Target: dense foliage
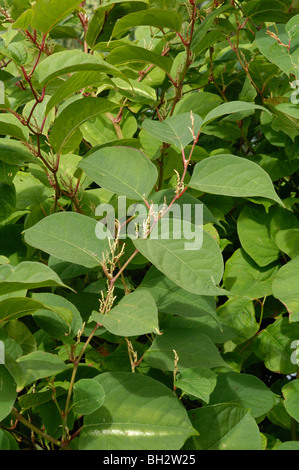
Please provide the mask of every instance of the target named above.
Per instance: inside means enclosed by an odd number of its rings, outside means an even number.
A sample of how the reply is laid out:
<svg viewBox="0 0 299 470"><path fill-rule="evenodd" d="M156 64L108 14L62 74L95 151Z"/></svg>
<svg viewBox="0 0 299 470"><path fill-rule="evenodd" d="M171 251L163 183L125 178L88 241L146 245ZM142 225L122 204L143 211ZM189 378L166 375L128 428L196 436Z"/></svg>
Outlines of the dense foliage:
<svg viewBox="0 0 299 470"><path fill-rule="evenodd" d="M299 404L297 345L299 338L299 4L298 0L214 0L197 4L194 0L104 0L97 2L73 0L0 0L0 449L47 449L112 450L298 449ZM109 210L115 213L115 238L103 237ZM202 235L201 248L186 248L195 232ZM177 217L172 208L191 208L188 219ZM186 229L181 237L176 236L177 220ZM167 232L162 220L171 215Z"/></svg>

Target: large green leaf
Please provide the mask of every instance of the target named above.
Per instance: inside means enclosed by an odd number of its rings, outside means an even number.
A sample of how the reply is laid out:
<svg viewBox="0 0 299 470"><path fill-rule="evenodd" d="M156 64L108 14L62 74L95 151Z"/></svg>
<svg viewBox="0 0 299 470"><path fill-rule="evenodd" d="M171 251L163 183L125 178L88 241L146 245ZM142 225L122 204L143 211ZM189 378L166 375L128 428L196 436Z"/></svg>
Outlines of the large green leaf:
<svg viewBox="0 0 299 470"><path fill-rule="evenodd" d="M298 53L298 47L294 49L287 49L284 44L288 46L290 40L292 45L298 46L296 37L292 38L292 34L286 31L284 24L277 24L274 26L269 26L269 32L275 34L279 39L279 41L270 35L266 29L262 29L256 33L256 43L260 51L269 61L273 63L289 76L293 73L299 78Z"/></svg>
<svg viewBox="0 0 299 470"><path fill-rule="evenodd" d="M105 398L105 393L103 388L96 380L92 379L81 379L74 384L73 407L73 411L78 414L83 414L85 415L93 413L99 408L103 405Z"/></svg>
<svg viewBox="0 0 299 470"><path fill-rule="evenodd" d="M16 205L16 193L14 185L9 184L0 182L0 198L1 202L0 211L0 223L6 219L14 212Z"/></svg>
<svg viewBox="0 0 299 470"><path fill-rule="evenodd" d="M99 266L102 261L102 254L108 247L108 239L101 240L96 237L95 232L97 221L91 218L75 212L61 212L44 218L36 224L24 232L24 238L26 243L39 249L62 260L72 262L90 268Z"/></svg>
<svg viewBox="0 0 299 470"><path fill-rule="evenodd" d="M218 95L208 92L194 92L185 94L176 106L174 111L174 115L186 113L192 111L192 113L196 114L202 118L204 118L211 111L222 103L222 98Z"/></svg>
<svg viewBox="0 0 299 470"><path fill-rule="evenodd" d="M245 206L241 212L238 219L237 226L238 235L242 246L247 253L259 266L263 267L277 260L279 256L279 249L270 234L270 224L271 218L262 206Z"/></svg>
<svg viewBox="0 0 299 470"><path fill-rule="evenodd" d="M136 149L128 147L107 147L96 151L79 163L79 167L82 168L87 175L100 186L117 194L125 196L133 200L141 200L145 198L150 194L157 179L158 173L154 164L146 157L144 153Z"/></svg>
<svg viewBox="0 0 299 470"><path fill-rule="evenodd" d="M149 349L145 353L144 358L145 362L154 368L165 370L175 370L175 358L174 349L179 357L178 363L178 367L181 372L186 369L200 366L210 368L226 366L226 364L222 358L216 346L207 334L203 333L202 323L193 321L190 319L178 328L175 321L169 327L161 328L163 334L156 337Z"/></svg>
<svg viewBox="0 0 299 470"><path fill-rule="evenodd" d="M28 10L23 13L14 24L15 28L27 29L29 26L46 34L58 23L80 5L80 0L65 0L62 2L59 0L39 0Z"/></svg>
<svg viewBox="0 0 299 470"><path fill-rule="evenodd" d="M111 373L107 372L99 375L94 378L103 388L106 396L104 406L90 415L84 417L84 426L80 434L79 443L79 450L153 450L180 449L187 438L196 433L191 425L186 412L172 391L161 383L149 377L136 374L120 372Z"/></svg>
<svg viewBox="0 0 299 470"><path fill-rule="evenodd" d="M159 311L165 313L190 317L195 317L209 315L217 319L216 310L216 305L214 297L202 296L191 293L181 288L153 266L152 266L139 286L140 289L148 289L155 300Z"/></svg>
<svg viewBox="0 0 299 470"><path fill-rule="evenodd" d="M290 315L290 320L295 322L299 320L299 293L298 289L299 277L299 256L297 256L280 268L278 272L274 277L272 286L273 290L273 295L281 301L286 307Z"/></svg>
<svg viewBox="0 0 299 470"><path fill-rule="evenodd" d="M176 148L183 149L194 139L194 135L197 135L202 123L202 119L198 115L194 114L192 116L190 112L170 117L161 122L147 119L143 122L142 127L155 138L163 142L175 145ZM194 124L194 134L192 134L191 129Z"/></svg>
<svg viewBox="0 0 299 470"><path fill-rule="evenodd" d="M9 135L17 138L23 141L28 141L29 135L29 130L23 125L21 123L14 114L1 113L0 116L0 134L5 135Z"/></svg>
<svg viewBox="0 0 299 470"><path fill-rule="evenodd" d="M231 101L222 104L211 110L205 117L203 121L202 126L203 127L208 124L212 121L227 114L236 114L238 117L238 113L245 112L253 112L257 109L271 113L267 109L259 105L250 102L236 101Z"/></svg>
<svg viewBox="0 0 299 470"><path fill-rule="evenodd" d="M201 295L220 295L226 292L216 286L221 282L223 271L223 260L220 248L215 239L206 231L200 227L196 227L190 223L186 229L187 233L183 233L180 227L169 224L169 232L165 232L165 225L161 224L161 219L155 226L147 239L137 239L133 240L136 247L157 269L163 273L171 280L180 287L194 294ZM186 237L193 235L194 246L190 248L185 245L189 244ZM198 232L202 238L202 245L198 246L199 240L197 240Z"/></svg>
<svg viewBox="0 0 299 470"><path fill-rule="evenodd" d="M245 297L239 297L235 298L231 298L217 308L217 316L222 325L226 325L235 332L236 336L233 338L234 343L241 344L245 342L248 339L254 336L259 331L259 326L256 320L254 305L252 301Z"/></svg>
<svg viewBox="0 0 299 470"><path fill-rule="evenodd" d="M96 321L104 326L110 333L120 336L137 336L149 333L159 333L158 314L157 308L154 300L152 296L148 291L140 290L131 293L122 298L118 304L111 311L104 315L97 312L93 312L91 319Z"/></svg>
<svg viewBox="0 0 299 470"><path fill-rule="evenodd" d="M72 337L76 337L83 324L81 316L78 310L70 301L59 295L51 293L33 293L32 298L44 304L45 308L38 309L34 315L34 320L40 328L47 332L52 338L60 338L65 335L69 335ZM68 312L66 315L58 315L62 311Z"/></svg>
<svg viewBox="0 0 299 470"><path fill-rule="evenodd" d="M68 367L57 355L42 351L36 351L21 357L16 361L20 367L22 372L17 384L18 391L22 390L25 386L30 384L41 378L54 376Z"/></svg>
<svg viewBox="0 0 299 470"><path fill-rule="evenodd" d="M131 28L142 25L146 25L155 27L160 29L167 28L176 31L180 31L182 22L182 18L180 14L174 11L168 11L152 8L151 9L142 11L136 12L131 13L118 20L112 32L112 37L120 37L127 31Z"/></svg>
<svg viewBox="0 0 299 470"><path fill-rule="evenodd" d="M52 313L54 312L53 317L56 314L64 319L69 317L70 311L64 308L50 307L46 306L40 302L27 297L10 297L0 301L0 323L9 321L10 320L14 320L30 314L32 314L41 309L48 310Z"/></svg>
<svg viewBox="0 0 299 470"><path fill-rule="evenodd" d="M53 270L43 263L27 261L23 261L16 266L13 266L6 264L0 266L0 295L18 291L22 289L34 289L42 287L60 286L67 287Z"/></svg>
<svg viewBox="0 0 299 470"><path fill-rule="evenodd" d="M189 439L184 447L187 450L261 450L261 438L258 426L255 420L247 409L241 406L230 404L218 404L205 406L189 412L190 419L200 435Z"/></svg>
<svg viewBox="0 0 299 470"><path fill-rule="evenodd" d="M292 342L296 340L297 342L299 335L299 324L295 323L289 323L288 318L280 316L275 322L269 325L263 330L259 334L256 338L254 344L254 350L257 356L264 361L265 366L271 371L283 374L289 374L294 373L298 370L298 365L292 361Z"/></svg>
<svg viewBox="0 0 299 470"><path fill-rule="evenodd" d="M299 255L299 228L295 228L291 229L281 230L276 234L275 239L275 241L278 247L281 251L285 253L291 258L293 258Z"/></svg>
<svg viewBox="0 0 299 470"><path fill-rule="evenodd" d="M236 295L254 299L264 297L272 294L272 282L275 275L279 268L277 264L272 264L263 268L258 266L246 253L243 249L237 249L226 263L223 279L224 285L227 290Z"/></svg>
<svg viewBox="0 0 299 470"><path fill-rule="evenodd" d="M197 366L189 369L185 369L176 376L175 386L180 389L186 394L191 395L200 399L207 403L209 402L209 398L212 392L216 385L217 379L216 373L209 369L201 366Z"/></svg>
<svg viewBox="0 0 299 470"><path fill-rule="evenodd" d="M115 66L125 65L134 62L140 63L151 64L155 65L160 68L165 72L170 73L172 62L171 58L165 56L161 56L156 53L141 47L135 46L128 44L129 45L117 47L113 49L107 57L107 62Z"/></svg>
<svg viewBox="0 0 299 470"><path fill-rule="evenodd" d="M86 121L98 115L113 111L117 106L117 105L103 98L87 98L83 99L77 100L65 107L56 119L50 134L50 142L58 154L61 152L64 146L71 137L74 132Z"/></svg>
<svg viewBox="0 0 299 470"><path fill-rule="evenodd" d="M237 197L264 197L275 201L282 205L284 205L276 193L269 175L257 164L245 158L226 154L221 155L217 155L207 158L196 164L192 177L188 185L192 188L196 189L200 191L209 193Z"/></svg>
<svg viewBox="0 0 299 470"><path fill-rule="evenodd" d="M210 404L227 403L239 404L250 410L253 417L257 418L270 411L275 403L275 395L259 378L252 375L230 371L219 374L216 386L210 397Z"/></svg>
<svg viewBox="0 0 299 470"><path fill-rule="evenodd" d="M34 75L39 82L41 86L45 86L49 82L55 78L70 73L81 71L93 71L102 72L125 78L123 74L117 68L103 60L100 55L97 54L93 55L85 53L78 49L70 50L58 52L48 57L37 65Z"/></svg>
<svg viewBox="0 0 299 470"><path fill-rule="evenodd" d="M8 416L12 408L17 397L16 383L8 370L4 364L0 364L0 419L1 421Z"/></svg>
<svg viewBox="0 0 299 470"><path fill-rule="evenodd" d="M16 165L18 166L22 166L27 163L32 162L36 163L38 161L29 150L28 148L18 141L5 138L0 138L0 160L8 164Z"/></svg>
<svg viewBox="0 0 299 470"><path fill-rule="evenodd" d="M49 115L48 114L52 108L76 92L77 92L90 86L101 85L104 83L108 83L112 84L111 80L107 76L96 71L80 71L75 73L65 81L55 91L49 100L47 104L45 114Z"/></svg>
<svg viewBox="0 0 299 470"><path fill-rule="evenodd" d="M286 409L290 416L292 416L298 423L299 421L299 411L298 407L299 393L299 380L294 380L289 383L283 386L282 391L283 395L285 399L284 401L284 405Z"/></svg>

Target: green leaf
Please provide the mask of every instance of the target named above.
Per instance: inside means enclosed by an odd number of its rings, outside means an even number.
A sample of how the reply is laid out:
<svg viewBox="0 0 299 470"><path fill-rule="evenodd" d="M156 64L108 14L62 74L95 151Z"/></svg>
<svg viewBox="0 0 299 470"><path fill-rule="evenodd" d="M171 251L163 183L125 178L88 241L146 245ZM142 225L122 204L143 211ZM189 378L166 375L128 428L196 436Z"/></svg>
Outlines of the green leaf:
<svg viewBox="0 0 299 470"><path fill-rule="evenodd" d="M40 31L45 34L49 33L50 30L65 17L71 13L82 3L78 0L65 0L62 2L58 0L39 0L28 10L23 13L14 24L14 28L26 30L29 26Z"/></svg>
<svg viewBox="0 0 299 470"><path fill-rule="evenodd" d="M286 441L280 444L276 447L276 450L282 450L280 451L287 450L287 451L294 450L299 450L299 442L297 441Z"/></svg>
<svg viewBox="0 0 299 470"><path fill-rule="evenodd" d="M24 127L14 114L13 116L13 114L2 113L0 115L0 134L13 136L23 141L28 141L29 136L29 132L28 128Z"/></svg>
<svg viewBox="0 0 299 470"><path fill-rule="evenodd" d="M24 166L24 164L32 162L36 163L36 157L34 157L27 147L22 144L22 143L18 141L5 138L0 138L0 160L8 164L20 166Z"/></svg>
<svg viewBox="0 0 299 470"><path fill-rule="evenodd" d="M10 432L6 431L7 430L0 429L0 446L1 450L19 450L18 444Z"/></svg>
<svg viewBox="0 0 299 470"><path fill-rule="evenodd" d="M218 8L216 8L208 14L206 18L201 22L195 30L192 41L191 45L191 49L196 55L199 54L201 45L202 44L202 40L206 35L208 31L212 26L216 18L223 13L230 9L231 9L231 5L223 5Z"/></svg>
<svg viewBox="0 0 299 470"><path fill-rule="evenodd" d="M164 56L159 55L156 53L142 47L135 46L128 44L129 45L117 47L111 51L107 58L107 62L115 66L125 65L136 62L139 63L151 64L155 65L164 71L170 73L172 62L171 58Z"/></svg>
<svg viewBox="0 0 299 470"><path fill-rule="evenodd" d="M38 64L33 75L39 82L42 88L55 78L70 73L81 71L87 72L88 71L93 71L102 72L125 78L124 74L115 67L103 60L100 55L96 54L93 55L85 53L78 49L70 50L58 52L48 57Z"/></svg>
<svg viewBox="0 0 299 470"><path fill-rule="evenodd" d="M104 74L102 74L96 71L80 71L75 73L65 81L58 87L50 98L48 102L46 107L45 114L48 115L51 109L61 102L75 93L90 86L101 85L104 83L112 83L110 79Z"/></svg>
<svg viewBox="0 0 299 470"><path fill-rule="evenodd" d="M175 107L174 114L175 115L187 113L190 115L190 111L192 110L192 113L197 115L203 118L211 111L222 103L222 98L217 95L213 93L207 92L194 92L185 94Z"/></svg>
<svg viewBox="0 0 299 470"><path fill-rule="evenodd" d="M254 336L258 332L259 328L255 315L255 309L252 301L247 298L239 297L241 298L232 298L217 308L217 316L222 325L226 325L235 332L236 335L233 340L235 344L242 344L248 339Z"/></svg>
<svg viewBox="0 0 299 470"><path fill-rule="evenodd" d="M117 106L117 105L103 98L85 98L83 99L77 100L70 104L65 108L63 110L56 119L51 131L50 138L50 142L58 154L61 152L63 148L76 130L86 121L96 116L104 113L113 111Z"/></svg>
<svg viewBox="0 0 299 470"><path fill-rule="evenodd" d="M269 325L263 330L259 334L256 338L254 344L254 351L258 357L262 359L268 370L282 374L291 374L296 372L298 368L298 365L292 361L292 342L296 340L297 341L299 337L299 325L296 323L289 323L288 318L280 316L275 321L275 322Z"/></svg>
<svg viewBox="0 0 299 470"><path fill-rule="evenodd" d="M172 391L161 383L149 377L136 374L122 372L108 373L101 374L94 378L103 387L106 397L104 406L92 414L84 417L84 426L80 434L79 443L79 450L119 450L123 449L130 450L153 450L180 449L186 439L196 433L191 425L186 412Z"/></svg>
<svg viewBox="0 0 299 470"><path fill-rule="evenodd" d="M15 320L11 320L3 326L3 330L7 333L8 337L13 339L22 349L23 354L27 354L36 350L37 348L37 344L36 340L34 336L30 331L30 329L21 321Z"/></svg>
<svg viewBox="0 0 299 470"><path fill-rule="evenodd" d="M178 374L175 381L175 386L180 389L186 394L191 395L198 398L202 400L206 403L209 403L209 398L212 392L216 385L217 379L217 374L209 369L201 366L197 366L189 369L186 369Z"/></svg>
<svg viewBox="0 0 299 470"><path fill-rule="evenodd" d="M279 248L270 234L270 222L272 217L267 214L264 208L260 206L245 206L239 216L237 223L237 228L238 234L242 247L246 252L259 266L264 267L278 259L279 255Z"/></svg>
<svg viewBox="0 0 299 470"><path fill-rule="evenodd" d="M0 301L0 323L9 321L10 320L14 320L30 314L32 314L38 310L44 309L53 310L53 308L45 306L43 303L39 302L27 297L10 297ZM64 316L67 311L54 308L54 313Z"/></svg>
<svg viewBox="0 0 299 470"><path fill-rule="evenodd" d="M1 202L0 209L0 223L6 219L13 213L16 206L16 193L14 185L12 185L5 183L0 182L0 198Z"/></svg>
<svg viewBox="0 0 299 470"><path fill-rule="evenodd" d="M289 313L290 317L290 321L295 322L299 321L299 294L298 290L299 276L299 256L297 256L280 268L278 272L274 277L272 286L273 290L273 295L281 301L286 307Z"/></svg>
<svg viewBox="0 0 299 470"><path fill-rule="evenodd" d="M20 391L25 387L30 384L42 378L56 376L60 372L66 369L67 365L60 360L58 356L47 352L41 351L35 351L18 359L17 362L21 368L22 373L20 378L17 384L18 391Z"/></svg>
<svg viewBox="0 0 299 470"><path fill-rule="evenodd" d="M107 147L96 151L82 161L79 166L88 176L100 186L113 192L116 194L126 196L133 200L142 200L148 196L152 190L158 176L157 170L154 164L140 151L136 149L128 147Z"/></svg>
<svg viewBox="0 0 299 470"><path fill-rule="evenodd" d="M32 59L32 57L30 53L28 48L24 42L12 42L5 48L1 46L0 47L0 54L5 56L12 60L13 61L19 66L24 66L28 64Z"/></svg>
<svg viewBox="0 0 299 470"><path fill-rule="evenodd" d="M223 260L220 248L215 239L206 231L201 228L188 223L188 233L182 233L181 227L170 224L169 233L165 232L165 225L159 221L156 225L147 239L136 239L132 241L136 247L157 269L163 273L171 280L180 287L191 293L201 295L219 295L225 293L217 286L222 278L223 270ZM187 247L187 237L193 237L194 243L191 248ZM198 247L198 232L201 239L202 236L202 246ZM170 221L166 219L166 224Z"/></svg>
<svg viewBox="0 0 299 470"><path fill-rule="evenodd" d="M95 233L97 221L91 218L75 212L62 212L46 217L30 228L24 231L24 238L26 243L39 249L62 260L75 263L89 268L100 266L102 259L102 254L108 247L108 243L107 239L101 240L97 238Z"/></svg>
<svg viewBox="0 0 299 470"><path fill-rule="evenodd" d="M225 288L233 294L253 299L261 298L272 294L272 281L279 268L277 264L272 264L263 268L258 266L246 253L243 249L237 249L227 261L225 267L223 281Z"/></svg>
<svg viewBox="0 0 299 470"><path fill-rule="evenodd" d="M0 266L0 295L25 289L34 289L42 287L47 287L56 286L67 287L53 270L43 263L27 261L23 261L16 266L13 266L6 264Z"/></svg>
<svg viewBox="0 0 299 470"><path fill-rule="evenodd" d="M129 99L133 100L137 103L142 103L144 104L149 103L151 104L157 100L155 90L151 87L137 80L124 80L120 78L113 78L112 81L115 86L117 91L124 96L129 98Z"/></svg>
<svg viewBox="0 0 299 470"><path fill-rule="evenodd" d="M139 286L140 289L148 289L151 294L154 298L159 311L165 313L176 315L191 317L195 317L209 315L216 319L216 306L214 297L204 296L193 294L181 288L153 266L152 266L144 278Z"/></svg>
<svg viewBox="0 0 299 470"><path fill-rule="evenodd" d="M154 333L159 334L158 313L155 302L151 294L144 290L139 290L131 293L122 298L118 304L111 311L104 315L94 311L90 319L102 324L110 333L120 336L137 336L149 333Z"/></svg>
<svg viewBox="0 0 299 470"><path fill-rule="evenodd" d="M161 122L147 119L143 122L142 127L155 138L163 142L175 145L175 147L181 149L185 148L188 144L194 140L193 135L197 135L202 124L202 120L197 114L193 115L193 120L190 112L170 117ZM194 134L191 132L193 121L194 123Z"/></svg>
<svg viewBox="0 0 299 470"><path fill-rule="evenodd" d="M257 418L270 411L275 403L275 394L257 377L253 375L230 371L228 372L220 373L217 380L217 384L210 398L210 404L226 403L239 404L245 408L250 410L253 417Z"/></svg>
<svg viewBox="0 0 299 470"><path fill-rule="evenodd" d="M43 309L36 311L33 317L38 326L48 333L53 338L60 338L66 335L70 335L72 337L76 337L83 324L81 316L77 308L69 301L63 297L52 293L33 293L32 299L37 300L45 305L47 309ZM56 309L59 313L64 311L64 315L55 314ZM54 314L49 312L52 308Z"/></svg>
<svg viewBox="0 0 299 470"><path fill-rule="evenodd" d="M10 373L7 369L5 365L0 364L0 421L1 421L8 416L12 408L17 397L16 384L13 378Z"/></svg>
<svg viewBox="0 0 299 470"><path fill-rule="evenodd" d="M288 7L284 2L277 0L251 0L245 4L244 8L244 12L246 16L250 17L254 22L259 23L266 21L280 22L284 22L287 16L288 11Z"/></svg>
<svg viewBox="0 0 299 470"><path fill-rule="evenodd" d="M295 228L293 229L281 230L277 232L276 236L275 237L275 241L278 247L281 251L285 253L291 258L293 258L299 255L299 228Z"/></svg>
<svg viewBox="0 0 299 470"><path fill-rule="evenodd" d="M94 413L98 409L103 405L105 398L105 393L103 388L101 384L94 379L81 379L74 384L73 405L73 411L77 414L82 414L86 415Z"/></svg>
<svg viewBox="0 0 299 470"><path fill-rule="evenodd" d="M284 403L286 410L292 418L294 418L298 423L299 421L299 412L298 408L299 390L299 382L298 380L294 380L283 386L282 391L284 398L285 398Z"/></svg>
<svg viewBox="0 0 299 470"><path fill-rule="evenodd" d="M142 11L136 12L131 13L119 19L113 29L111 37L120 37L131 28L136 26L145 25L152 26L160 29L167 28L179 32L181 28L182 20L181 15L174 11L168 11L152 8L151 9Z"/></svg>
<svg viewBox="0 0 299 470"><path fill-rule="evenodd" d="M257 164L244 158L232 155L223 154L225 155L215 155L196 164L190 181L188 185L192 188L196 189L200 191L209 193L237 197L264 197L275 201L283 206L283 203L276 193L269 175Z"/></svg>
<svg viewBox="0 0 299 470"><path fill-rule="evenodd" d="M280 69L289 76L291 73L295 73L298 79L299 76L298 57L298 48L292 55L283 44L289 45L290 38L285 29L285 25L281 24L277 24L274 26L269 26L269 31L278 37L282 44L280 44L275 38L270 36L264 28L256 33L256 43L260 51L268 60L276 65Z"/></svg>
<svg viewBox="0 0 299 470"><path fill-rule="evenodd" d="M237 406L232 404L217 404L215 405L210 405L190 411L189 414L191 421L198 432L199 436L189 439L183 449L202 450L261 450L261 439L259 429L257 423L248 410L241 406Z"/></svg>
<svg viewBox="0 0 299 470"><path fill-rule="evenodd" d="M226 364L220 355L218 349L208 335L202 332L202 323L193 321L193 319L188 319L185 323L178 328L174 322L170 327L161 328L163 334L156 337L154 341L144 355L144 361L152 367L169 371L175 369L175 358L174 349L179 357L178 363L178 367L181 372L187 369L200 366L208 368L221 367L226 366Z"/></svg>
<svg viewBox="0 0 299 470"><path fill-rule="evenodd" d="M232 114L244 112L254 112L257 108L270 114L272 114L267 109L259 105L254 104L254 103L238 101L229 101L231 102L224 103L211 110L205 117L203 121L202 126L203 127L208 124L212 121L218 118L227 114Z"/></svg>

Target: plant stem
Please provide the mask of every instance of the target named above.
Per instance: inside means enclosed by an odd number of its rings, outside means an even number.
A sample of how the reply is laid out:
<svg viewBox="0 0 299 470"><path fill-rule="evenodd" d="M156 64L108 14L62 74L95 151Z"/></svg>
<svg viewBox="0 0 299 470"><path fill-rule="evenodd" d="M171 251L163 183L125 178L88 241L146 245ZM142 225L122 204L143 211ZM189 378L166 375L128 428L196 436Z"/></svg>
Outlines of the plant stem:
<svg viewBox="0 0 299 470"><path fill-rule="evenodd" d="M17 420L23 424L32 431L38 435L52 443L57 446L61 447L61 442L52 437L47 434L31 423L25 418L20 414L16 408L11 409L11 413Z"/></svg>

